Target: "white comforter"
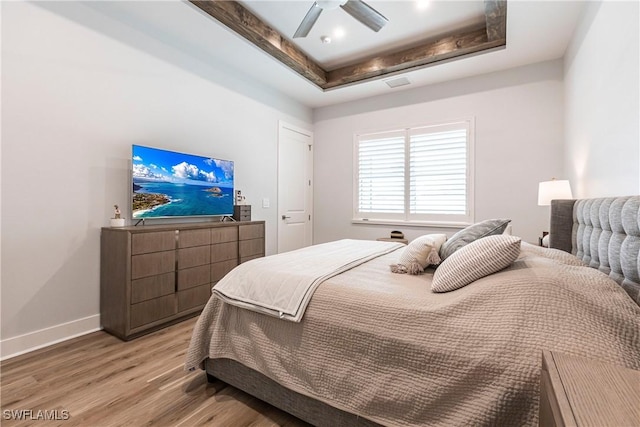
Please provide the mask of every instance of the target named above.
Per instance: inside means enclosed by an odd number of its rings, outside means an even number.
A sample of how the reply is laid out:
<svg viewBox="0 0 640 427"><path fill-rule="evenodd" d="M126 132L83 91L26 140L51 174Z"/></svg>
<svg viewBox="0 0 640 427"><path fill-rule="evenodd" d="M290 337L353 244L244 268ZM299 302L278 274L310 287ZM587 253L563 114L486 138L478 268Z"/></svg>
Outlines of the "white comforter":
<svg viewBox="0 0 640 427"><path fill-rule="evenodd" d="M315 289L326 280L370 260L405 247L401 243L344 239L339 241L316 245L268 257L255 259L237 266L213 287L214 295L229 304L296 322L300 321Z"/></svg>

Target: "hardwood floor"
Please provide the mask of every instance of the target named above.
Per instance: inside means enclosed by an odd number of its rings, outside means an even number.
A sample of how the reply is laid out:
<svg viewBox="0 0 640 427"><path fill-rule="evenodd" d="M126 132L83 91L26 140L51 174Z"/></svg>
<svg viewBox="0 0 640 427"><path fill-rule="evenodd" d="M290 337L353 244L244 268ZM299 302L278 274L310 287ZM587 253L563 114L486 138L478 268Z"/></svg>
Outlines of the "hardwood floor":
<svg viewBox="0 0 640 427"><path fill-rule="evenodd" d="M0 365L1 375L0 386L2 415L0 421L1 426L82 426L250 426L309 426L296 418L219 381L208 385L204 371L184 372L183 363L195 318L129 342L124 342L102 331L90 334L4 361Z"/></svg>

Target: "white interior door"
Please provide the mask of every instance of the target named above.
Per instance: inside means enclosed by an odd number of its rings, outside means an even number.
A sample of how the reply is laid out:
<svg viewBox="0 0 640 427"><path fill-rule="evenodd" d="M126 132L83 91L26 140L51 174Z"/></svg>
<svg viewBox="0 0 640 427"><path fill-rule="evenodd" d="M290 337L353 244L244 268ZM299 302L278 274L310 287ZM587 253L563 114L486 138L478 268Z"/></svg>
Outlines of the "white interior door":
<svg viewBox="0 0 640 427"><path fill-rule="evenodd" d="M280 253L312 245L312 177L313 155L312 133L308 131L280 122L279 127L278 150L278 251Z"/></svg>

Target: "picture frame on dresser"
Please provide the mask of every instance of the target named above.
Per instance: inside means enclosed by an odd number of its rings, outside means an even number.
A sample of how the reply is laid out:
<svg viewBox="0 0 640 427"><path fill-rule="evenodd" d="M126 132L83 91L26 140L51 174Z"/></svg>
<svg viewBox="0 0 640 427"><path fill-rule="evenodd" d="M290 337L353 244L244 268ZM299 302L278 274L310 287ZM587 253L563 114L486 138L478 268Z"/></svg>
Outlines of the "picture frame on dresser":
<svg viewBox="0 0 640 427"><path fill-rule="evenodd" d="M199 314L211 295L211 289L216 282L240 263L265 255L265 221L250 221L246 222L217 222L157 225L139 227L101 228L100 306L101 323L104 330L124 340L129 340L162 328Z"/></svg>

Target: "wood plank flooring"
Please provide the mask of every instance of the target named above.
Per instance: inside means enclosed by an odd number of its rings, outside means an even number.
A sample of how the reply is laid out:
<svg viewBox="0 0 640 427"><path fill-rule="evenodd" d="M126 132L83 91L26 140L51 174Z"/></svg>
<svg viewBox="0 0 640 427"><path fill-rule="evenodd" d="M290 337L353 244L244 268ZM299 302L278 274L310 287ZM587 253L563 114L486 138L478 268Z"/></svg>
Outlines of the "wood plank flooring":
<svg viewBox="0 0 640 427"><path fill-rule="evenodd" d="M102 331L90 334L7 360L0 363L0 378L1 408L0 423L3 427L46 426L82 427L93 426L174 426L178 427L205 426L309 426L298 419L219 381L209 384L203 371L184 372L183 363L195 318L128 342L124 342Z"/></svg>

